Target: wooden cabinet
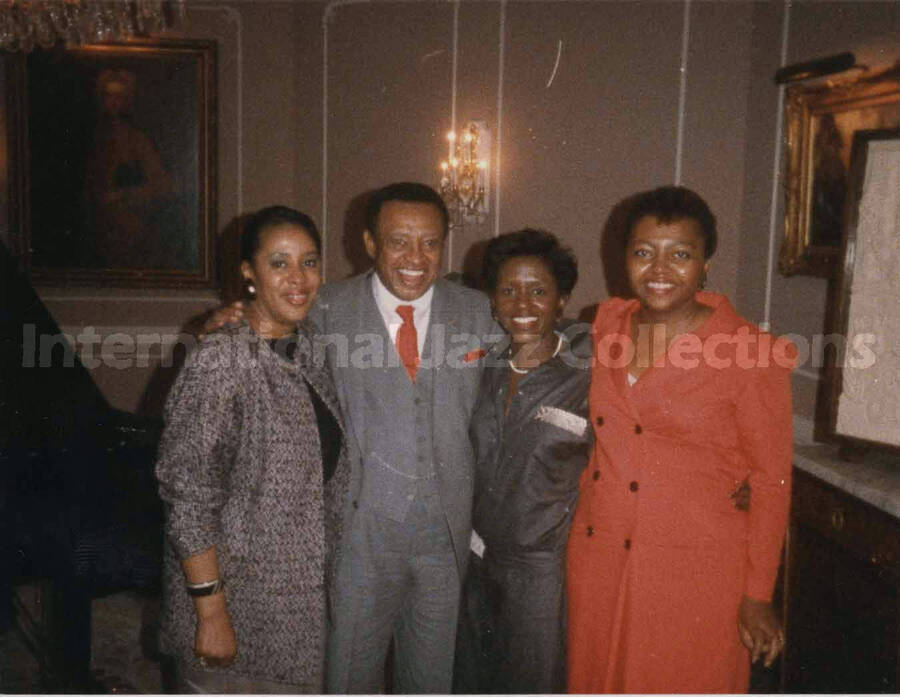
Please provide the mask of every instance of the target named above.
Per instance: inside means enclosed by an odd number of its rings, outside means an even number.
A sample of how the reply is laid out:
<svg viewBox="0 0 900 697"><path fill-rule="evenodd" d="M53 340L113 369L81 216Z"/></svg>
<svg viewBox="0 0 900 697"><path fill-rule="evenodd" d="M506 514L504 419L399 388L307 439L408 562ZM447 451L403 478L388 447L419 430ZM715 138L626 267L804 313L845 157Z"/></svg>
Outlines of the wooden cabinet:
<svg viewBox="0 0 900 697"><path fill-rule="evenodd" d="M787 646L782 664L782 685L785 692L817 693L840 692L865 693L896 693L900 687L900 521L860 500L796 468L785 577Z"/></svg>

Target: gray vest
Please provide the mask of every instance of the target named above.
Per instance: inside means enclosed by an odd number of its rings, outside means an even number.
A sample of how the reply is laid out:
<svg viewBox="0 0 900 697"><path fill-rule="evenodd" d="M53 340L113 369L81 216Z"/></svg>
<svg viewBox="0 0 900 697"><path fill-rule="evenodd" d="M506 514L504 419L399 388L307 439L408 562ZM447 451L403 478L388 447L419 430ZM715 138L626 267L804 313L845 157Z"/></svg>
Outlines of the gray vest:
<svg viewBox="0 0 900 697"><path fill-rule="evenodd" d="M369 369L382 372L375 381L383 386L370 396L373 400L372 407L390 415L390 419L381 421L381 427L366 428L365 441L362 445L363 471L363 492L360 498L368 508L391 520L403 522L414 508L414 515L437 519L443 518L434 462L433 428L434 422L433 371L425 367L418 369L415 385L409 380L402 366ZM425 348L426 356L429 348L427 340Z"/></svg>

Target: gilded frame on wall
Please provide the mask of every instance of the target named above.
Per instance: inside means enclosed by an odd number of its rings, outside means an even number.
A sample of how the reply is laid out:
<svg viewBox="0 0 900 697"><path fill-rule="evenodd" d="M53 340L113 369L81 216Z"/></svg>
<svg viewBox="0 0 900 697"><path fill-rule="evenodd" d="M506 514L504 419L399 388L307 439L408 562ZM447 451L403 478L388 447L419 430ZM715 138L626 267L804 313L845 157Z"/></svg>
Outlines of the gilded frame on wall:
<svg viewBox="0 0 900 697"><path fill-rule="evenodd" d="M785 194L784 235L779 258L779 269L783 275L801 274L832 278L836 275L840 256L844 214L849 183L850 158L853 135L857 131L900 127L900 62L889 68L863 74L856 79L808 86L800 85L788 88L785 103L787 176Z"/></svg>
<svg viewBox="0 0 900 697"><path fill-rule="evenodd" d="M8 58L8 87L10 119L8 137L11 155L10 210L13 249L36 285L55 286L213 288L219 284L216 259L216 51L215 42L200 40L132 40L118 44L90 45L67 50L57 49Z"/></svg>

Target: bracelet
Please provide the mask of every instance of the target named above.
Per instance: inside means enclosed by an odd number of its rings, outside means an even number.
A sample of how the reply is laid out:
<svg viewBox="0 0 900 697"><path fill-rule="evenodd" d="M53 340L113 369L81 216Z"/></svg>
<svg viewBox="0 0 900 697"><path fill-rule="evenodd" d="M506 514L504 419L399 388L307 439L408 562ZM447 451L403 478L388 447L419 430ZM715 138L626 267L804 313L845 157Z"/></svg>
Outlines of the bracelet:
<svg viewBox="0 0 900 697"><path fill-rule="evenodd" d="M211 581L196 583L186 583L185 586L188 595L192 597L203 597L223 592L225 588L225 582L218 578Z"/></svg>

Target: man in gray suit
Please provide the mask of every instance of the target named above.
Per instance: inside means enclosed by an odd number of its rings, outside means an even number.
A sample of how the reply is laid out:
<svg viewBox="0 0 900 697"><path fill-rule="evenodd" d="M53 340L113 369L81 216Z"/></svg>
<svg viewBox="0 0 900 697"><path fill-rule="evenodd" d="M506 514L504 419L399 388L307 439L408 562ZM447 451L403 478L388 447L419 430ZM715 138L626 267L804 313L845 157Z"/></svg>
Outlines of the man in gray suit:
<svg viewBox="0 0 900 697"><path fill-rule="evenodd" d="M367 205L364 242L375 269L349 279L322 286L309 318L318 325L320 345L331 369L346 424L351 456L351 483L344 525L344 543L330 604L326 686L331 693L379 693L384 685L384 669L390 640L395 640L395 693L450 693L460 584L465 571L471 531L474 456L467 432L487 347L504 335L492 319L486 295L438 278L448 230L448 210L438 193L422 183L396 183L375 192ZM241 316L240 303L218 310L203 328L207 332Z"/></svg>
<svg viewBox="0 0 900 697"><path fill-rule="evenodd" d="M468 554L473 486L473 457L467 427L479 383L483 350L500 336L484 295L438 278L448 229L448 211L438 193L423 184L397 183L377 191L368 203L364 241L375 270L322 287L310 318L319 326L347 425L352 450L356 451L345 529L349 531L337 578L328 648L327 687L330 692L378 692L383 688L385 659L392 637L395 645L395 691L406 693L450 693L460 584Z"/></svg>

